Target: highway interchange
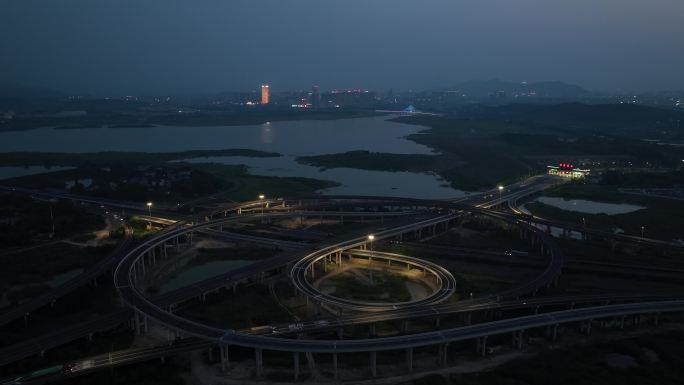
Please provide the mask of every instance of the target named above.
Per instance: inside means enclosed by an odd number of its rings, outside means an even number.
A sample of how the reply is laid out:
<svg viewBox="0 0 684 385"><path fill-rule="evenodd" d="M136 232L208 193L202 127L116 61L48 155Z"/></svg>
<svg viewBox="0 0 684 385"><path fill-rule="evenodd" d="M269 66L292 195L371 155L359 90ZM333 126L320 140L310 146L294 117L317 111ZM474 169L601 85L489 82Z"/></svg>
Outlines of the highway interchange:
<svg viewBox="0 0 684 385"><path fill-rule="evenodd" d="M333 355L334 375L338 379L337 354L355 352L369 352L370 376L377 376L376 351L405 350L410 358L415 347L438 346L445 362L449 343L468 340L477 340L478 352L485 355L487 337L508 333L520 333L534 328L549 327L556 329L560 324L582 322L590 326L593 319L647 315L655 320L662 313L684 311L684 302L674 294L644 296L624 295L577 296L561 298L533 297L537 290L554 284L561 273L565 262L563 254L549 233L551 225L593 236L615 237L621 241L641 243L650 242L659 246L677 248L676 244L660 241L605 233L521 215L517 208L517 199L556 184L556 180L542 177L506 187L505 194L495 190L452 201L440 201L385 197L331 196L303 197L295 199L256 201L226 206L222 210L187 220L158 218L167 228L131 249L129 236L125 237L110 257L58 290L0 315L0 322L7 323L53 301L60 296L96 278L115 265L114 283L128 309L114 310L110 316L75 328L74 332L45 337L45 341L27 341L22 348L0 353L0 365L66 342L71 338L79 338L131 319L136 329L142 333L151 319L184 339L170 345L128 350L85 359L75 364L76 372L59 373L49 378L13 378L10 383L34 383L86 373L106 367L136 362L214 346L220 347L222 366L228 365L227 350L231 345L255 349L256 377L261 378L264 372L263 351L269 350L295 353L297 373L299 353L324 353ZM530 241L546 259L546 266L536 277L513 288L474 299L442 304L453 292L457 283L446 269L432 263L407 256L369 251L367 234L352 234L312 244L223 231L223 225L301 217L382 219L384 224L374 234L375 242L409 236L420 239L424 232L433 235L448 229L450 223L465 215L478 215L518 228L522 237ZM175 314L174 307L181 302L239 284L262 281L286 273L296 290L313 304L332 312L333 316L286 325L272 325L252 330L228 330L202 324ZM349 253L387 263L408 264L408 268L421 269L436 276L441 288L424 300L397 304L372 303L344 300L319 292L310 283L317 264L336 263ZM167 258L170 250L191 246L194 234L274 246L289 251L168 294L149 298L137 285L140 278L159 261ZM336 330L353 325L373 325L378 322L403 321L419 318L438 319L442 316L500 309L541 307L569 303L604 304L492 321L461 327L393 336L333 340L301 337L320 330ZM502 205L508 206L513 214L490 209ZM342 207L363 207L364 211L343 211ZM388 211L366 210L376 207L392 208ZM123 203L128 210L136 210L129 203ZM95 204L114 203L91 200ZM412 371L412 358L406 363ZM289 338L293 333L301 338Z"/></svg>

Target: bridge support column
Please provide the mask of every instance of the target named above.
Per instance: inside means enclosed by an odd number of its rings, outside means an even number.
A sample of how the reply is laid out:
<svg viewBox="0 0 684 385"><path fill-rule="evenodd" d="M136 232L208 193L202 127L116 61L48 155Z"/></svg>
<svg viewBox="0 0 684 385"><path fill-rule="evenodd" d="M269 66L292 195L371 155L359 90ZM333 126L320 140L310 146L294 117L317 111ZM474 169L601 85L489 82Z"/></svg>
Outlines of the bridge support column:
<svg viewBox="0 0 684 385"><path fill-rule="evenodd" d="M300 356L299 358L300 353L299 352L295 352L293 353L294 361L294 377L295 381L298 381L299 377L300 367L300 362L299 364Z"/></svg>
<svg viewBox="0 0 684 385"><path fill-rule="evenodd" d="M446 366L447 362L447 357L448 343L446 343L438 345L438 353L437 362L438 366Z"/></svg>
<svg viewBox="0 0 684 385"><path fill-rule="evenodd" d="M512 335L512 344L515 348L520 349L522 349L523 337L524 330L519 330L521 331L514 331Z"/></svg>
<svg viewBox="0 0 684 385"><path fill-rule="evenodd" d="M256 370L256 377L259 379L263 378L263 353L262 349L255 349Z"/></svg>
<svg viewBox="0 0 684 385"><path fill-rule="evenodd" d="M136 335L140 335L141 333L140 316L138 312L135 312L134 315L134 321Z"/></svg>
<svg viewBox="0 0 684 385"><path fill-rule="evenodd" d="M488 336L484 336L477 339L477 343L476 348L477 352L480 353L481 357L485 357L486 356L487 348L486 343L487 345L487 340Z"/></svg>
<svg viewBox="0 0 684 385"><path fill-rule="evenodd" d="M337 380L339 379L338 362L338 355L335 351L335 353L333 353L333 369L334 379Z"/></svg>
<svg viewBox="0 0 684 385"><path fill-rule="evenodd" d="M226 345L219 345L220 353L221 367L222 371L226 371L229 367L230 362L229 359L228 346Z"/></svg>
<svg viewBox="0 0 684 385"><path fill-rule="evenodd" d="M373 378L377 377L377 353L376 351L372 351L371 353L370 351L370 363L371 375Z"/></svg>
<svg viewBox="0 0 684 385"><path fill-rule="evenodd" d="M413 373L413 349L412 347L406 349L406 362L408 370L409 373Z"/></svg>
<svg viewBox="0 0 684 385"><path fill-rule="evenodd" d="M550 339L553 342L555 342L557 338L558 324L553 324L555 325L551 325L547 326L546 331L546 337Z"/></svg>
<svg viewBox="0 0 684 385"><path fill-rule="evenodd" d="M376 335L376 325L375 323L371 323L369 326L369 337L375 337Z"/></svg>
<svg viewBox="0 0 684 385"><path fill-rule="evenodd" d="M436 317L435 322L435 328L438 329L440 328L441 321L441 317Z"/></svg>
<svg viewBox="0 0 684 385"><path fill-rule="evenodd" d="M342 340L344 336L344 329L341 327L339 327L337 332L338 336L339 339Z"/></svg>
<svg viewBox="0 0 684 385"><path fill-rule="evenodd" d="M407 333L409 326L409 320L407 319L403 320L402 319L400 326L400 332L403 334Z"/></svg>

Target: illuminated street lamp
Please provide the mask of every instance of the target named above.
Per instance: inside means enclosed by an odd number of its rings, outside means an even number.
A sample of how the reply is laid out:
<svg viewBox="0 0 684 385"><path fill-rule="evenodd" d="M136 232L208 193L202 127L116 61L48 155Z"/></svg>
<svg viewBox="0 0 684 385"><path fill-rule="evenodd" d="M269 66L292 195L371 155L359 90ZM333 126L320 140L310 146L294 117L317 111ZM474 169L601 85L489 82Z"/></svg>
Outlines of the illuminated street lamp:
<svg viewBox="0 0 684 385"><path fill-rule="evenodd" d="M496 188L498 188L499 194L499 200L501 199L502 195L502 191L504 190L504 186L500 185Z"/></svg>
<svg viewBox="0 0 684 385"><path fill-rule="evenodd" d="M265 199L265 195L264 194L260 194L258 197L260 201L263 201ZM263 217L264 212L264 205L262 202L261 209L261 213ZM262 219L262 224L263 222L263 218Z"/></svg>
<svg viewBox="0 0 684 385"><path fill-rule="evenodd" d="M644 236L645 226L641 226L641 237L643 240Z"/></svg>
<svg viewBox="0 0 684 385"><path fill-rule="evenodd" d="M375 238L376 237L372 234L371 234L367 237L370 243L370 248L369 267L369 275L370 283L373 284L373 271L370 267L370 266L372 262L373 242L373 241Z"/></svg>
<svg viewBox="0 0 684 385"><path fill-rule="evenodd" d="M148 224L148 230L150 230L152 229L151 214L151 208L153 204L152 202L147 202L146 205L148 209L148 219L149 217Z"/></svg>

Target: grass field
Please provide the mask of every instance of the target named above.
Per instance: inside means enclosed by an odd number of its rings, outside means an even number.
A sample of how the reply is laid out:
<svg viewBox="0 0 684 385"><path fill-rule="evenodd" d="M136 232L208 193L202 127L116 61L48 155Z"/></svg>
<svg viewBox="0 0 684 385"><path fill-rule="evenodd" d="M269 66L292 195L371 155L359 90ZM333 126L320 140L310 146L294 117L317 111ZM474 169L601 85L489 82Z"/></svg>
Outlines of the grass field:
<svg viewBox="0 0 684 385"><path fill-rule="evenodd" d="M684 340L680 333L667 333L614 341L596 343L589 346L579 346L551 351L531 358L514 360L499 367L476 374L455 375L439 380L434 377L432 382L416 381L412 384L505 385L546 385L550 384L563 385L671 385L682 383L682 367L684 363ZM621 368L608 365L607 359L611 354L629 358L633 365L627 368Z"/></svg>
<svg viewBox="0 0 684 385"><path fill-rule="evenodd" d="M401 276L397 274L377 271L373 270L373 283L367 282L360 279L352 274L344 273L331 277L322 282L321 289L330 288L334 288L332 295L341 298L362 301L393 302L405 302L411 300L411 295L406 285L407 278ZM369 275L367 269L357 269L367 275Z"/></svg>
<svg viewBox="0 0 684 385"><path fill-rule="evenodd" d="M627 234L641 236L641 227L644 226L644 237L668 240L684 238L684 201L662 198L620 193L617 188L612 186L571 183L550 190L544 191L543 195L562 197L568 199L583 199L611 203L628 203L646 207L647 208L629 213L613 215L597 214L588 214L564 210L538 202L529 203L525 206L535 215L547 219L576 224L582 224L586 221L586 227L610 231L617 228L622 229Z"/></svg>

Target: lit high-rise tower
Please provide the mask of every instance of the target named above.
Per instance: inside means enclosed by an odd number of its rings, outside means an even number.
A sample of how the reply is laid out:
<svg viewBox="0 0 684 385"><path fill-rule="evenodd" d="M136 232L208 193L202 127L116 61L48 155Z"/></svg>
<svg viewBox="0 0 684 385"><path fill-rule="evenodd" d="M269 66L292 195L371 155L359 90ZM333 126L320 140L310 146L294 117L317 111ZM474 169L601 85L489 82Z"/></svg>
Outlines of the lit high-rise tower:
<svg viewBox="0 0 684 385"><path fill-rule="evenodd" d="M269 104L269 85L262 85L261 88L261 104L264 105Z"/></svg>

